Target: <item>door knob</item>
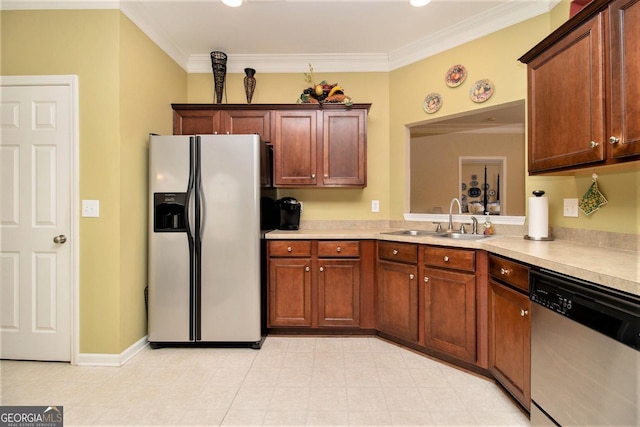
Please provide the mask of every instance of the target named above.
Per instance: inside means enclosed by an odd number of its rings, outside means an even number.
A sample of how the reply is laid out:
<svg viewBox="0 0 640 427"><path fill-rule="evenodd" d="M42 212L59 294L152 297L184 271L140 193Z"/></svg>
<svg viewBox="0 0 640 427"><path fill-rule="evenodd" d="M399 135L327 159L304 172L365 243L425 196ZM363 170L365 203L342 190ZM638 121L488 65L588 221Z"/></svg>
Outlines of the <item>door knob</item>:
<svg viewBox="0 0 640 427"><path fill-rule="evenodd" d="M58 235L53 238L53 242L57 244L63 244L65 243L67 239L65 235Z"/></svg>

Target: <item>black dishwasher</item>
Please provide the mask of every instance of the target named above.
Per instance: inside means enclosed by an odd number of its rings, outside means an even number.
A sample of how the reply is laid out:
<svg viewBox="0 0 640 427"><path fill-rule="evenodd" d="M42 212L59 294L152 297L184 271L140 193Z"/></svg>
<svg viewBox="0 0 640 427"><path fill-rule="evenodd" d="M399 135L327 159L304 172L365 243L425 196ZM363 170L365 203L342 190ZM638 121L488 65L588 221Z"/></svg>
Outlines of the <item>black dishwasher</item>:
<svg viewBox="0 0 640 427"><path fill-rule="evenodd" d="M535 269L530 272L531 326L531 425L640 425L639 393L640 381L640 297L542 269Z"/></svg>

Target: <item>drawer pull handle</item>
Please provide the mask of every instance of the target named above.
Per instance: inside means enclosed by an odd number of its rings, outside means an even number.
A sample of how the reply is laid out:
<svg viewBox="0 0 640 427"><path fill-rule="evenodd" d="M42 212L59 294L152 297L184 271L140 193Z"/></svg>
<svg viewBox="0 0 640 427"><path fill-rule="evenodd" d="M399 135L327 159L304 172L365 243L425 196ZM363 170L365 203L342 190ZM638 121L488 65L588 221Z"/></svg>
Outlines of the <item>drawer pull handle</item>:
<svg viewBox="0 0 640 427"><path fill-rule="evenodd" d="M306 266L305 268L305 272L309 272L310 271L310 267Z"/></svg>
<svg viewBox="0 0 640 427"><path fill-rule="evenodd" d="M320 267L320 272L323 272L324 271L324 267Z"/></svg>
<svg viewBox="0 0 640 427"><path fill-rule="evenodd" d="M507 269L503 268L500 269L500 274L503 275L509 275L511 271Z"/></svg>
<svg viewBox="0 0 640 427"><path fill-rule="evenodd" d="M428 277L424 277L424 279L423 279L425 283L429 282L429 278Z"/></svg>
<svg viewBox="0 0 640 427"><path fill-rule="evenodd" d="M521 309L521 312L520 313L522 317L524 317L528 315L528 310Z"/></svg>
<svg viewBox="0 0 640 427"><path fill-rule="evenodd" d="M292 248L290 245L288 248L287 246L287 251L290 252L292 252Z"/></svg>
<svg viewBox="0 0 640 427"><path fill-rule="evenodd" d="M342 250L340 246L338 246L336 250L338 253L342 251L340 250Z"/></svg>
<svg viewBox="0 0 640 427"><path fill-rule="evenodd" d="M397 255L398 254L398 250L397 249L393 249L393 255Z"/></svg>
<svg viewBox="0 0 640 427"><path fill-rule="evenodd" d="M409 276L410 280L413 280L415 276L413 275L415 274L410 274Z"/></svg>
<svg viewBox="0 0 640 427"><path fill-rule="evenodd" d="M443 258L445 262L448 262L449 261L449 257L448 256L444 256L444 258Z"/></svg>

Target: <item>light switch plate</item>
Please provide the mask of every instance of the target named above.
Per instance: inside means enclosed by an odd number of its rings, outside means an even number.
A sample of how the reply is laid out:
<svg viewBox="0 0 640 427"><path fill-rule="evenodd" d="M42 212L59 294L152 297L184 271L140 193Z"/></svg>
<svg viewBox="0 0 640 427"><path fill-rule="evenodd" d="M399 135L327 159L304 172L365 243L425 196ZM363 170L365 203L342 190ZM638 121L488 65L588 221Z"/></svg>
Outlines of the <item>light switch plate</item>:
<svg viewBox="0 0 640 427"><path fill-rule="evenodd" d="M82 200L82 217L99 217L99 200Z"/></svg>
<svg viewBox="0 0 640 427"><path fill-rule="evenodd" d="M577 217L579 216L578 207L578 199L576 198L568 198L564 199L564 217Z"/></svg>

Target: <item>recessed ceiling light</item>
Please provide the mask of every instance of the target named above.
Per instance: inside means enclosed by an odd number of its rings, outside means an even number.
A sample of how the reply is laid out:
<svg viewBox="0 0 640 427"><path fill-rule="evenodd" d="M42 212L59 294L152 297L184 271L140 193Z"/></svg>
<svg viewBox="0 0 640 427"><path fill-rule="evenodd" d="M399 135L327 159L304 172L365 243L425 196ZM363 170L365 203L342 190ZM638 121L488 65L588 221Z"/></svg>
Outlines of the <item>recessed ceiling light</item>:
<svg viewBox="0 0 640 427"><path fill-rule="evenodd" d="M427 5L432 0L410 0L410 5L414 6L415 7L421 7Z"/></svg>
<svg viewBox="0 0 640 427"><path fill-rule="evenodd" d="M243 4L243 0L221 0L223 4L224 4L230 7L238 7L242 5Z"/></svg>

